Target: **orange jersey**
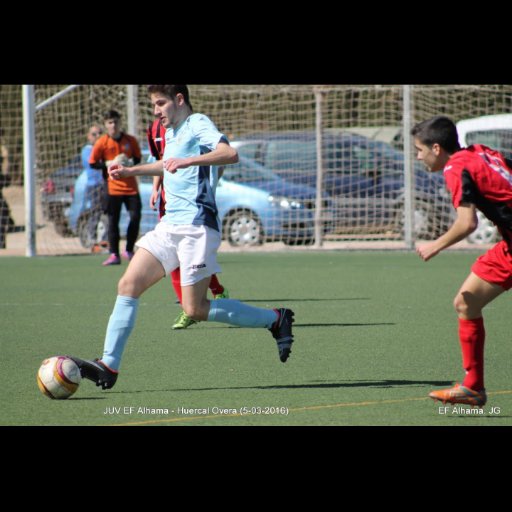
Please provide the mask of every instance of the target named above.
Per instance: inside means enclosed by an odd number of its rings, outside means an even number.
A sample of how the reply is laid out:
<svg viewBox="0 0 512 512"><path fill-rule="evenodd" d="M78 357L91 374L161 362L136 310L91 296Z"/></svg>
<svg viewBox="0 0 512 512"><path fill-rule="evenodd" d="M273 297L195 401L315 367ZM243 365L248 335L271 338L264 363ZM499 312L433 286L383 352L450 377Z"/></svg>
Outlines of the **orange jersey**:
<svg viewBox="0 0 512 512"><path fill-rule="evenodd" d="M105 162L112 160L122 152L129 158L136 158L141 159L141 151L138 143L135 137L122 133L121 138L117 141L106 134L102 135L96 142L93 147L89 161L90 164L96 164L102 161ZM132 177L113 180L109 177L108 182L108 193L111 195L134 195L138 193L138 183L136 178Z"/></svg>

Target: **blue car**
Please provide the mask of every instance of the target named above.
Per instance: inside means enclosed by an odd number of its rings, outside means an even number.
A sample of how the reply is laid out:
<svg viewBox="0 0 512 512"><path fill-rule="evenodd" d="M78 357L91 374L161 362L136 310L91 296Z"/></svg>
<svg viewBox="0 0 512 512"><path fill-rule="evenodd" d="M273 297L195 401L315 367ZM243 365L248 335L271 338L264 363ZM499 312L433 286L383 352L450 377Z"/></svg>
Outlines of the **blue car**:
<svg viewBox="0 0 512 512"><path fill-rule="evenodd" d="M241 156L239 163L225 167L224 173L218 184L216 193L219 216L222 222L223 236L231 245L238 246L261 244L265 241L281 241L289 245L310 244L314 242L314 225L316 189L310 186L292 183L280 177L268 169L255 162ZM324 233L330 229L332 222L332 200L326 196L322 202L322 222Z"/></svg>
<svg viewBox="0 0 512 512"><path fill-rule="evenodd" d="M98 243L108 241L108 216L102 212L102 198L104 191L104 182L99 171L99 179L91 179L91 171L84 170L75 181L73 199L68 212L68 225L73 234L79 237L81 245L85 248L89 248ZM141 235L153 229L158 221L158 213L149 207L149 199L151 195L153 178L145 176L139 178L139 187L142 203L140 230ZM119 224L121 236L126 233L129 221L128 212L123 207Z"/></svg>
<svg viewBox="0 0 512 512"><path fill-rule="evenodd" d="M403 154L386 143L340 129L328 129L323 132L323 190L333 198L333 232L342 234L350 233L403 232L404 193L404 165ZM316 186L317 174L316 135L314 131L287 131L252 134L232 143L240 154L266 167L287 180L301 185ZM414 162L414 193L415 205L414 218L416 235L423 238L433 238L444 232L452 223L451 207L442 176L426 172L421 164Z"/></svg>
<svg viewBox="0 0 512 512"><path fill-rule="evenodd" d="M41 183L40 195L43 218L54 223L56 232L62 236L66 236L71 235L67 219L67 211L72 200L73 188L75 181L83 169L81 164L80 155L76 155L67 165L56 170L47 176L45 180Z"/></svg>
<svg viewBox="0 0 512 512"><path fill-rule="evenodd" d="M254 161L241 157L239 163L225 167L224 172L218 183L216 195L219 217L221 221L223 238L234 246L245 246L258 245L268 241L282 241L288 245L309 244L314 241L314 224L316 191L313 187L290 183ZM82 245L87 248L107 239L108 217L101 212L101 196L103 184L91 182L85 170L76 180L73 200L69 213L69 227L80 239ZM139 177L139 189L143 207L141 219L140 236L154 228L159 219L157 213L149 208L149 201L152 190L152 177ZM327 196L323 201L323 228L326 232L330 227L332 219L332 201ZM129 219L128 212L123 208L120 221L120 231L125 234Z"/></svg>

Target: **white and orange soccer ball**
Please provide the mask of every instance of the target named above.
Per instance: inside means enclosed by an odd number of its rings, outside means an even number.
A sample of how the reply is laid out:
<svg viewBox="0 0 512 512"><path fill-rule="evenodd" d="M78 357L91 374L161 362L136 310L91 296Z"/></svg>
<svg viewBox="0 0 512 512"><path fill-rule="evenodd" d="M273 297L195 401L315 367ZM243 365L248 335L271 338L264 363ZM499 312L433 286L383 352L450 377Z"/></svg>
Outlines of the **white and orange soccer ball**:
<svg viewBox="0 0 512 512"><path fill-rule="evenodd" d="M45 359L42 363L37 374L37 383L40 390L43 394L52 399L66 399L75 393L78 388L81 378L80 370L74 361L68 357L64 356L55 356Z"/></svg>

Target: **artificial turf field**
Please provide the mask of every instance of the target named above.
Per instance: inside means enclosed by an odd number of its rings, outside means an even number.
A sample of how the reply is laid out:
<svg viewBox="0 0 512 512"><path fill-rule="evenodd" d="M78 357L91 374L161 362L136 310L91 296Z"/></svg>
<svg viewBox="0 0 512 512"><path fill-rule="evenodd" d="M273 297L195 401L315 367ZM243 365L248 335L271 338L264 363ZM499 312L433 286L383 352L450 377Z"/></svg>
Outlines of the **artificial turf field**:
<svg viewBox="0 0 512 512"><path fill-rule="evenodd" d="M481 415L467 414L473 409L462 405L462 412L427 398L429 390L450 386L463 378L453 298L478 253L444 252L426 264L415 253L395 252L305 252L218 255L223 272L219 277L232 296L258 307L289 307L295 311L293 352L286 364L280 363L275 342L266 329L249 329L204 322L183 331L172 331L170 327L179 312L169 279L160 282L141 297L137 323L126 348L118 382L112 390L102 391L86 379L69 400L49 400L38 391L35 375L43 358L64 353L90 359L101 356L105 329L115 300L117 280L127 266L102 268L102 256L79 256L0 259L1 425L69 425L226 426L265 425L490 426L512 425L512 412L510 296L506 293L486 308L486 386L489 399Z"/></svg>

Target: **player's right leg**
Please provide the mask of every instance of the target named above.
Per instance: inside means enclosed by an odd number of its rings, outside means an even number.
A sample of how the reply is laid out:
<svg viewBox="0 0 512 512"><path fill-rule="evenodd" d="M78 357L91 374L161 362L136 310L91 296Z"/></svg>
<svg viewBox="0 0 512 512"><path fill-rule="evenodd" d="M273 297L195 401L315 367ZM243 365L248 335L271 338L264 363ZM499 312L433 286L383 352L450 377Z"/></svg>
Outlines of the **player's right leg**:
<svg viewBox="0 0 512 512"><path fill-rule="evenodd" d="M103 389L111 389L115 384L119 373L109 368L99 359L89 360L85 360L72 356L68 356L76 363L80 370L82 378L86 378L94 382Z"/></svg>
<svg viewBox="0 0 512 512"><path fill-rule="evenodd" d="M197 323L195 320L190 317L182 310L178 316L176 318L173 323L172 328L174 330L182 330L187 328Z"/></svg>
<svg viewBox="0 0 512 512"><path fill-rule="evenodd" d="M229 298L229 292L225 287L221 285L215 273L210 278L209 288L215 299L225 299ZM189 316L182 310L178 316L174 321L172 328L174 330L180 330L185 329L197 323L196 321ZM171 273L172 282L177 296L178 296L180 304L182 303L182 296L180 276L180 269L178 268Z"/></svg>
<svg viewBox="0 0 512 512"><path fill-rule="evenodd" d="M185 329L197 322L191 318L182 310L178 316L174 321L172 327L173 330L180 330ZM181 306L182 303L182 299L181 278L180 269L179 267L171 272L171 282L177 297Z"/></svg>
<svg viewBox="0 0 512 512"><path fill-rule="evenodd" d="M229 292L219 281L216 274L212 274L209 286L209 288L213 295L214 299L218 299L229 298Z"/></svg>
<svg viewBox="0 0 512 512"><path fill-rule="evenodd" d="M485 405L487 401L487 397L485 389L483 389L476 391L460 384L456 384L453 388L444 389L442 390L432 391L429 395L432 399L440 401L444 403L463 404L481 407Z"/></svg>
<svg viewBox="0 0 512 512"><path fill-rule="evenodd" d="M181 280L180 268L178 267L172 271L170 275L171 277L171 282L176 295L178 300L181 305L182 301Z"/></svg>
<svg viewBox="0 0 512 512"><path fill-rule="evenodd" d="M126 243L126 249L125 253L128 260L132 260L134 253L134 246L139 234L142 206L140 195L136 194L137 195L124 196L124 203L129 213L129 223L127 228Z"/></svg>
<svg viewBox="0 0 512 512"><path fill-rule="evenodd" d="M110 256L101 264L104 266L117 265L121 263L119 248L119 242L120 238L119 225L122 203L122 196L118 196L108 195L108 218L109 224L108 229L108 233Z"/></svg>
<svg viewBox="0 0 512 512"><path fill-rule="evenodd" d="M71 357L79 366L82 377L93 381L104 389L111 388L116 382L123 352L136 321L139 298L144 291L164 277L165 271L160 261L147 250L141 247L135 254L122 278L119 282L117 299L107 327L102 359L87 360Z"/></svg>

